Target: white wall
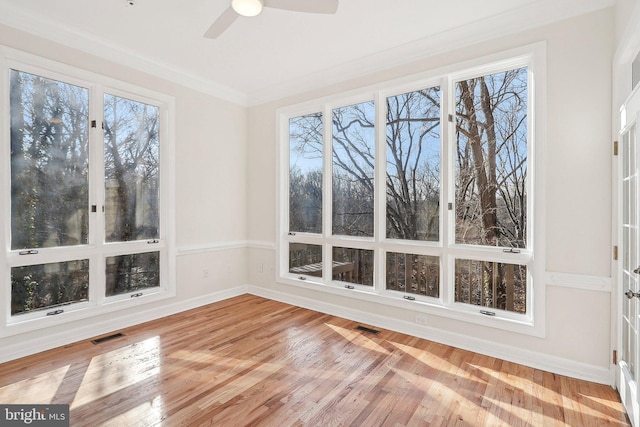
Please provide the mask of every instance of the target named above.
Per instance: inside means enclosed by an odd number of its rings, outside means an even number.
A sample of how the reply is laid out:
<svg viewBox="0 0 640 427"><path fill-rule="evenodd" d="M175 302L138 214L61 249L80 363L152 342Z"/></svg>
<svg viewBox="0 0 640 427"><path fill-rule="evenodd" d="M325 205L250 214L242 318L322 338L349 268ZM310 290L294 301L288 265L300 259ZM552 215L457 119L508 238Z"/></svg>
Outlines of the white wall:
<svg viewBox="0 0 640 427"><path fill-rule="evenodd" d="M246 238L246 156L247 112L245 108L123 66L5 27L0 26L0 42L6 46L114 78L175 97L175 165L176 175L175 194L177 258L177 296L170 299L79 321L0 339L0 362L23 355L112 331L122 327L207 303L234 293L234 289L247 283L247 251L244 245ZM204 277L203 271L208 270L208 277ZM1 291L0 298L7 294Z"/></svg>
<svg viewBox="0 0 640 427"><path fill-rule="evenodd" d="M608 9L544 27L438 55L404 66L302 95L251 108L248 159L248 237L254 244L249 253L249 280L257 293L330 311L391 328L397 329L554 371L610 384L611 341L611 140L611 64L614 48L614 10ZM430 315L425 328L414 324L415 312L324 293L277 283L274 274L276 230L276 112L277 108L440 67L543 40L547 42L547 170L541 172L546 174L547 190L546 267L550 274L546 283L535 283L534 287L547 285L546 338L536 338Z"/></svg>
<svg viewBox="0 0 640 427"><path fill-rule="evenodd" d="M6 45L171 95L176 99L176 163L177 297L169 300L119 312L106 318L98 318L48 328L40 331L0 339L1 359L7 359L106 332L147 319L157 317L238 293L247 282L253 292L328 311L445 342L562 373L603 382L609 382L611 326L611 171L610 150L611 122L611 64L614 46L613 10L605 10L574 19L431 57L426 54L423 60L309 93L246 109L187 88L0 25L0 40ZM452 64L543 40L547 41L547 148L547 200L546 263L548 271L562 273L534 286L547 286L547 337L535 338L430 315L425 326L414 325L414 312L375 303L357 301L344 297L276 283L275 277L276 205L276 108ZM605 283L596 291L592 283Z"/></svg>

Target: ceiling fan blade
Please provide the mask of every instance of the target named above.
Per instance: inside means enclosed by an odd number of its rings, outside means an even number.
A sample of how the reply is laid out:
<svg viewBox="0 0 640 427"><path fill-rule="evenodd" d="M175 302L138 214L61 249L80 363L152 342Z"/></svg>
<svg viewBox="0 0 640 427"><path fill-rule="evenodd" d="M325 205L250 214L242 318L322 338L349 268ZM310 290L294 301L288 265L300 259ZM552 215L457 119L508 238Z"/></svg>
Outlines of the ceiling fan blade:
<svg viewBox="0 0 640 427"><path fill-rule="evenodd" d="M225 30L229 28L232 23L237 19L239 15L230 7L224 11L209 28L204 35L205 39L206 38L214 39L221 35Z"/></svg>
<svg viewBox="0 0 640 427"><path fill-rule="evenodd" d="M267 7L309 13L332 14L336 13L338 6L338 0L264 0L263 3L265 7Z"/></svg>

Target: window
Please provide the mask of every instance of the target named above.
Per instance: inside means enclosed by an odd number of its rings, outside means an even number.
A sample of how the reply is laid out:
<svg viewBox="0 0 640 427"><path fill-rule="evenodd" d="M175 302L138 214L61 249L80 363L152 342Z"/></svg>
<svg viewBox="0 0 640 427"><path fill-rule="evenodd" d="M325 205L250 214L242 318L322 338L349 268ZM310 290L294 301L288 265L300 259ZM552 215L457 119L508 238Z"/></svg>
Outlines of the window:
<svg viewBox="0 0 640 427"><path fill-rule="evenodd" d="M436 86L386 98L386 236L391 239L438 242L440 237L439 228L441 138L441 117L440 88Z"/></svg>
<svg viewBox="0 0 640 427"><path fill-rule="evenodd" d="M528 95L528 68L519 68L457 81L455 85L456 124L455 137L455 244L506 248L505 251L518 252L527 245ZM526 267L494 262L455 259L455 301L526 314Z"/></svg>
<svg viewBox="0 0 640 427"><path fill-rule="evenodd" d="M492 326L543 335L542 321L534 321L543 291L533 292L533 281L545 270L541 259L533 263L535 249L540 250L540 233L534 239L533 224L542 224L540 210L536 210L531 190L536 182L534 155L539 141L532 138L540 128L534 120L534 101L541 97L542 79L533 91L533 71L542 55L540 46L525 54L454 72L432 73L410 85L395 90L391 82L383 87L368 88L360 97L365 101L345 102L338 97L307 103L302 112L295 106L281 110L283 164L289 164L289 172L281 174L281 200L289 209L280 211L280 281L401 307L412 304L411 308Z"/></svg>
<svg viewBox="0 0 640 427"><path fill-rule="evenodd" d="M51 71L45 67L9 61L9 143L4 146L10 165L7 186L12 190L5 197L9 215L5 221L9 226L8 244L5 254L11 286L7 325L19 325L26 321L34 327L52 316L93 307L91 314L100 313L104 303L118 302L125 306L170 295L168 252L170 229L168 207L160 195L169 193L163 178L172 172L169 164L163 159L172 146L167 129L172 100L165 97L122 84L124 89L106 89L97 82L103 78L73 69L71 74L84 75L83 79ZM35 62L57 67L35 58Z"/></svg>

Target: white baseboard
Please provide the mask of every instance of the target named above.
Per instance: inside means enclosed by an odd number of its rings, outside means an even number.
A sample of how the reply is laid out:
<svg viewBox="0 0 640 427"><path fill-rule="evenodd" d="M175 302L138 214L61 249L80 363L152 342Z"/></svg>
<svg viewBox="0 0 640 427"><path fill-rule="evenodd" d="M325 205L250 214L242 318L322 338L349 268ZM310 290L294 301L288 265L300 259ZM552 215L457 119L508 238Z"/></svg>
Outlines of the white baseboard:
<svg viewBox="0 0 640 427"><path fill-rule="evenodd" d="M609 368L582 363L567 359L522 349L504 344L484 340L471 336L448 332L433 328L341 306L338 306L321 301L249 285L248 292L254 295L282 302L386 329L391 330L493 357L561 375L613 386Z"/></svg>
<svg viewBox="0 0 640 427"><path fill-rule="evenodd" d="M448 332L433 328L320 301L250 285L245 285L166 305L145 309L130 315L116 316L91 322L85 326L71 328L64 332L26 340L5 346L0 354L0 363L2 363L125 328L248 293L270 299L383 328L471 351L558 374L613 386L610 368L581 363L571 360L484 340L471 336Z"/></svg>
<svg viewBox="0 0 640 427"><path fill-rule="evenodd" d="M26 340L21 340L15 344L11 344L4 346L0 355L0 363L2 363L65 345L84 340L149 321L154 320L209 304L227 299L247 293L247 286L239 286L171 304L141 309L134 314L124 315L113 315L102 318L98 317L83 322L85 326L71 326L64 332Z"/></svg>

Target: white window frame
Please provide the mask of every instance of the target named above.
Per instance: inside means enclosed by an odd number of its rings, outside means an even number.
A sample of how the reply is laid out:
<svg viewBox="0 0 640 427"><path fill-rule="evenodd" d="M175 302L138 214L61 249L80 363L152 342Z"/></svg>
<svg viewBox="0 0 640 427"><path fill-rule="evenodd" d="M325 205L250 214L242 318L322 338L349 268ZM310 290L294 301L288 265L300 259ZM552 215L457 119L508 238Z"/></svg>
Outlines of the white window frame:
<svg viewBox="0 0 640 427"><path fill-rule="evenodd" d="M276 276L278 282L354 299L378 303L533 336L545 337L545 212L546 46L544 41L437 69L336 95L281 108L276 112L277 136L279 151L277 158L278 181L277 188L278 210L276 256ZM454 244L455 212L446 209L447 203L455 201L453 158L454 153L455 119L451 122L446 119L450 113L455 118L454 81L480 76L521 67L528 67L528 121L527 195L528 214L527 247L516 254L504 252L500 249ZM386 238L385 192L386 120L385 111L386 97L434 86L441 86L441 145L440 238L439 242L406 241ZM376 152L374 238L331 236L331 111L336 108L374 99L376 106ZM289 176L289 118L323 112L323 148L325 162L323 172L323 234L296 233L289 236L288 180ZM457 258L527 265L527 314L521 314L495 309L495 316L488 316L480 313L483 307L454 302L453 264ZM288 242L298 242L322 245L324 261L331 260L331 246L340 246L375 250L374 287L353 285L353 289L345 289L345 283L331 280L331 262L323 262L323 278L308 276L302 278L288 272ZM400 291L385 290L386 252L412 253L440 257L440 290L438 298L413 295L415 300L405 300Z"/></svg>
<svg viewBox="0 0 640 427"><path fill-rule="evenodd" d="M89 240L87 244L69 247L44 248L26 258L10 248L11 222L10 202L11 162L9 154L2 156L2 171L0 182L4 191L0 198L0 236L5 245L2 252L3 261L0 265L0 276L5 285L0 294L0 337L8 336L122 310L170 298L176 296L175 227L175 210L172 202L175 192L175 135L175 101L172 97L155 91L0 45L0 83L5 89L0 108L0 134L2 138L0 149L5 155L10 151L10 131L9 80L10 70L14 69L86 88L89 92L89 120L103 121L103 97L105 93L157 106L160 114L160 169L159 202L160 218L158 243L151 245L144 241L108 243L103 242L105 219L101 209L105 200L104 187L103 133L100 125L89 129L89 206L97 205L97 213L89 212ZM77 260L90 259L88 301L65 305L63 313L53 316L46 315L50 310L44 309L12 316L10 307L11 301L11 267ZM109 256L124 255L160 251L160 286L137 291L141 296L132 298L130 293L106 297L105 292L105 259Z"/></svg>

